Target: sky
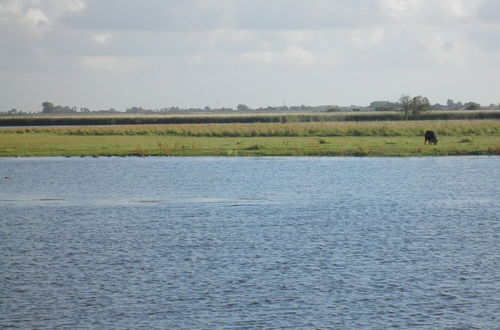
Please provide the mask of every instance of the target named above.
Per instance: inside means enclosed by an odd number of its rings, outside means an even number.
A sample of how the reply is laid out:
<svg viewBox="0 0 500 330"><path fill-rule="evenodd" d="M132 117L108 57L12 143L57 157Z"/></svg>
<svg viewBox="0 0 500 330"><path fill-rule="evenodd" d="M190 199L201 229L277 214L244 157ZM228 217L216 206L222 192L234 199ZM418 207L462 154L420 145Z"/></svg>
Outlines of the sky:
<svg viewBox="0 0 500 330"><path fill-rule="evenodd" d="M179 107L233 107L243 103L253 108L280 105L366 105L375 100L395 101L403 94L427 96L432 103L445 103L449 98L463 102L474 101L486 105L500 102L500 1L496 0L114 0L0 0L0 110L40 111L42 102L49 101L55 104L89 108L93 110L113 108L122 111L133 106L148 108Z"/></svg>

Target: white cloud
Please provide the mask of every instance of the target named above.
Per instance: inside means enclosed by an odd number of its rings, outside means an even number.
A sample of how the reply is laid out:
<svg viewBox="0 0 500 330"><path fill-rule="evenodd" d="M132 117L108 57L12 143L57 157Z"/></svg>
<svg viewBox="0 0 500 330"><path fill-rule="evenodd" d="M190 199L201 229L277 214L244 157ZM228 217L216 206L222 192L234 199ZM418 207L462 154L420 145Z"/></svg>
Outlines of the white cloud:
<svg viewBox="0 0 500 330"><path fill-rule="evenodd" d="M380 9L382 13L402 24L408 24L414 22L427 25L435 25L448 24L451 22L459 20L470 20L475 19L481 8L488 0L442 0L438 1L434 0L378 0Z"/></svg>
<svg viewBox="0 0 500 330"><path fill-rule="evenodd" d="M5 24L9 26L10 30L16 33L20 32L37 37L39 37L49 30L49 29L59 18L68 13L76 13L84 11L86 7L82 0L3 0L0 4L0 24Z"/></svg>
<svg viewBox="0 0 500 330"><path fill-rule="evenodd" d="M393 18L402 20L414 17L422 7L422 0L381 0L380 4L382 11L386 13Z"/></svg>
<svg viewBox="0 0 500 330"><path fill-rule="evenodd" d="M19 0L27 3L31 3L41 8L48 13L49 17L56 19L65 14L72 13L81 13L87 8L85 0Z"/></svg>
<svg viewBox="0 0 500 330"><path fill-rule="evenodd" d="M3 23L9 22L11 20L16 16L20 14L22 9L22 4L20 1L10 0L11 1L7 0L0 2L0 22Z"/></svg>
<svg viewBox="0 0 500 330"><path fill-rule="evenodd" d="M321 58L321 60L323 64L326 68L333 68L338 66L339 64L339 62L336 56L329 54L327 54L327 55Z"/></svg>
<svg viewBox="0 0 500 330"><path fill-rule="evenodd" d="M311 51L305 50L296 46L292 46L280 52L265 51L261 51L245 52L240 55L240 59L246 62L251 62L260 64L271 65L305 67L309 67L316 64L316 57Z"/></svg>
<svg viewBox="0 0 500 330"><path fill-rule="evenodd" d="M282 38L288 42L295 43L299 43L307 39L308 39L308 31L296 30L292 30L290 31L282 31L278 33Z"/></svg>
<svg viewBox="0 0 500 330"><path fill-rule="evenodd" d="M316 62L316 58L313 52L297 47L292 46L288 48L283 52L278 55L278 60L283 61L288 64L303 67L308 67L312 65Z"/></svg>
<svg viewBox="0 0 500 330"><path fill-rule="evenodd" d="M113 34L109 33L102 33L100 34L96 34L92 36L92 39L96 42L100 44L105 44L109 42L113 39Z"/></svg>
<svg viewBox="0 0 500 330"><path fill-rule="evenodd" d="M476 0L446 0L442 5L444 13L447 14L453 18L460 19L466 19L474 17L478 8L482 1Z"/></svg>
<svg viewBox="0 0 500 330"><path fill-rule="evenodd" d="M25 15L25 21L30 25L36 27L42 26L46 24L50 24L50 21L43 11L37 8L33 8L35 9L28 9Z"/></svg>
<svg viewBox="0 0 500 330"><path fill-rule="evenodd" d="M434 30L430 30L425 32L422 37L422 41L425 48L425 53L428 60L434 63L455 67L463 67L465 64L471 52L471 48L461 34L453 32L438 32Z"/></svg>
<svg viewBox="0 0 500 330"><path fill-rule="evenodd" d="M85 2L84 2L81 0L65 0L67 1L62 1L63 3L63 9L64 7L67 11L74 12L80 12L85 10L86 6Z"/></svg>
<svg viewBox="0 0 500 330"><path fill-rule="evenodd" d="M260 64L268 64L266 65L272 64L275 60L278 54L271 51L254 51L252 52L246 52L241 54L240 57L243 61L250 62L252 62Z"/></svg>
<svg viewBox="0 0 500 330"><path fill-rule="evenodd" d="M376 29L364 30L358 30L353 32L350 40L352 45L353 45L357 48L362 49L367 49L372 47L378 44L383 40L384 36L384 30L380 28L374 28Z"/></svg>
<svg viewBox="0 0 500 330"><path fill-rule="evenodd" d="M87 69L94 71L105 72L113 72L122 73L129 72L136 69L140 66L140 60L134 57L122 57L100 56L92 56L88 57L83 57L81 61L82 66Z"/></svg>

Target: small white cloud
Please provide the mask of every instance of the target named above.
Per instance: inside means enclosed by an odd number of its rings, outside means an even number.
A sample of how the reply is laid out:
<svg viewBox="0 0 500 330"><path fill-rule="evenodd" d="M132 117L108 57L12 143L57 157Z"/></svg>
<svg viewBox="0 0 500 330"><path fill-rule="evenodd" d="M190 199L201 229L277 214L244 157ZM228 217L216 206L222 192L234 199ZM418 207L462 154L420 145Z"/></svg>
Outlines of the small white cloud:
<svg viewBox="0 0 500 330"><path fill-rule="evenodd" d="M198 66L203 65L206 63L206 59L205 56L198 54L197 54L188 59L188 62L190 66Z"/></svg>
<svg viewBox="0 0 500 330"><path fill-rule="evenodd" d="M67 13L78 13L83 12L86 8L86 4L84 0L46 0L42 1L34 0L20 0L24 1L40 2L40 7L44 9L50 16L55 18Z"/></svg>
<svg viewBox="0 0 500 330"><path fill-rule="evenodd" d="M278 54L270 51L255 51L253 52L246 52L241 54L240 57L243 61L248 62L253 62L261 64L272 64L275 59L277 55Z"/></svg>
<svg viewBox="0 0 500 330"><path fill-rule="evenodd" d="M288 48L281 52L262 51L248 52L241 54L240 57L243 61L252 62L269 65L285 65L303 67L308 67L313 65L316 61L315 55L311 52L295 46L293 46Z"/></svg>
<svg viewBox="0 0 500 330"><path fill-rule="evenodd" d="M73 13L82 12L86 7L85 2L81 0L0 0L0 24L8 24L11 30L36 37L40 36L47 32L53 24L57 20L66 13Z"/></svg>
<svg viewBox="0 0 500 330"><path fill-rule="evenodd" d="M443 32L438 32L430 29L423 37L422 40L425 50L427 59L432 62L455 67L463 67L465 64L468 56L470 52L466 41L459 33Z"/></svg>
<svg viewBox="0 0 500 330"><path fill-rule="evenodd" d="M217 29L215 30L209 31L210 35L213 37L218 38L222 40L229 41L244 41L254 36L254 32L249 30L245 30L223 29Z"/></svg>
<svg viewBox="0 0 500 330"><path fill-rule="evenodd" d="M380 28L375 29L359 31L354 31L350 40L352 45L353 45L357 48L363 49L367 49L372 47L376 45L382 41L384 37L384 30Z"/></svg>
<svg viewBox="0 0 500 330"><path fill-rule="evenodd" d="M448 0L442 3L442 8L445 14L446 15L450 16L455 19L465 19L470 18L475 16L478 8L481 3L477 0Z"/></svg>
<svg viewBox="0 0 500 330"><path fill-rule="evenodd" d="M113 35L110 33L100 33L102 34L97 34L92 36L92 39L96 42L102 44L108 43L109 42L113 39Z"/></svg>
<svg viewBox="0 0 500 330"><path fill-rule="evenodd" d="M290 31L283 31L279 32L279 36L280 34L285 41L289 42L294 43L299 43L307 39L307 32L305 31L297 30L294 30Z"/></svg>
<svg viewBox="0 0 500 330"><path fill-rule="evenodd" d="M316 59L313 53L298 47L290 47L280 54L280 59L289 64L303 67L307 67L312 65L315 63Z"/></svg>
<svg viewBox="0 0 500 330"><path fill-rule="evenodd" d="M137 58L127 57L96 56L91 56L89 57L83 57L81 61L82 66L87 69L94 71L107 72L128 72L132 70L136 69L140 66L140 62Z"/></svg>
<svg viewBox="0 0 500 330"><path fill-rule="evenodd" d="M22 9L22 3L18 1L17 1L8 0L0 2L0 22L4 23L10 21L13 17L18 15L21 13Z"/></svg>
<svg viewBox="0 0 500 330"><path fill-rule="evenodd" d="M30 9L26 12L25 19L26 23L34 27L39 27L48 24L50 24L50 21L43 11L37 8L32 8L34 9Z"/></svg>
<svg viewBox="0 0 500 330"><path fill-rule="evenodd" d="M415 16L421 7L421 2L423 1L417 0L380 0L379 4L383 12L387 13L390 16L396 19L407 19Z"/></svg>
<svg viewBox="0 0 500 330"><path fill-rule="evenodd" d="M80 0L67 0L65 1L64 1L66 5L67 11L76 12L81 12L85 10L86 8L86 3Z"/></svg>
<svg viewBox="0 0 500 330"><path fill-rule="evenodd" d="M333 68L338 66L338 61L337 57L336 57L332 55L329 55L325 57L323 61L326 67L329 68Z"/></svg>

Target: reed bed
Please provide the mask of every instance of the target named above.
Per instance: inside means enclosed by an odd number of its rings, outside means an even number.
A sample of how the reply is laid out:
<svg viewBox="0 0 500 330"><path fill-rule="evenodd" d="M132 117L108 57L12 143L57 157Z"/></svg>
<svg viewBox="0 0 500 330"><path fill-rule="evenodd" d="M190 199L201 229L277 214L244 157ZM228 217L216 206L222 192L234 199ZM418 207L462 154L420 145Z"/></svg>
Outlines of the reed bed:
<svg viewBox="0 0 500 330"><path fill-rule="evenodd" d="M309 122L366 121L401 121L405 120L403 112L350 112L328 113L277 113L233 114L229 113L219 114L151 115L138 115L122 114L101 116L97 115L73 115L57 116L43 115L21 116L0 116L0 126L34 126L57 125L130 125L153 124L204 124L251 123ZM500 111L433 111L411 116L407 119L414 121L423 120L475 120L500 119Z"/></svg>
<svg viewBox="0 0 500 330"><path fill-rule="evenodd" d="M374 136L387 137L410 136L423 136L426 130L433 130L438 136L488 136L495 135L500 136L500 120L489 120L471 121L460 120L456 121L412 121L396 122L392 121L380 122L306 122L284 123L258 123L252 124L244 123L222 124L188 124L154 125L97 126L79 127L36 127L16 128L0 130L0 134L37 134L44 133L67 136L174 136L197 137L331 137L352 136L367 137Z"/></svg>

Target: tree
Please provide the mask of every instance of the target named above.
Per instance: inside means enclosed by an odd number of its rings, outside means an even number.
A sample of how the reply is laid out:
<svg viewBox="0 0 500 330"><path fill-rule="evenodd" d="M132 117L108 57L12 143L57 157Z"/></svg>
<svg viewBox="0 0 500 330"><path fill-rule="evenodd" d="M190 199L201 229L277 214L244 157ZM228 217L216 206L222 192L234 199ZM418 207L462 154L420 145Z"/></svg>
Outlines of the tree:
<svg viewBox="0 0 500 330"><path fill-rule="evenodd" d="M405 120L407 120L410 113L413 115L417 115L422 112L431 109L431 104L427 98L419 95L412 98L410 95L403 94L399 99L399 102L405 114Z"/></svg>
<svg viewBox="0 0 500 330"><path fill-rule="evenodd" d="M411 108L411 104L412 100L410 95L406 95L404 94L399 98L399 102L401 103L403 110L405 114L405 120L409 119L408 118L408 113L410 112Z"/></svg>
<svg viewBox="0 0 500 330"><path fill-rule="evenodd" d="M50 102L43 102L42 104L43 110L42 108L42 113L54 113L54 105Z"/></svg>
<svg viewBox="0 0 500 330"><path fill-rule="evenodd" d="M429 110L431 106L429 101L426 97L422 97L421 95L413 97L410 103L410 108L413 115L417 115L424 111L425 111Z"/></svg>
<svg viewBox="0 0 500 330"><path fill-rule="evenodd" d="M386 101L374 101L370 103L369 108L374 110L377 111L390 111L399 108L399 104L394 102Z"/></svg>
<svg viewBox="0 0 500 330"><path fill-rule="evenodd" d="M479 110L481 109L481 105L477 103L473 102L469 102L464 105L465 106L465 110Z"/></svg>
<svg viewBox="0 0 500 330"><path fill-rule="evenodd" d="M238 104L237 109L239 111L247 111L251 109L247 106L243 104Z"/></svg>
<svg viewBox="0 0 500 330"><path fill-rule="evenodd" d="M339 107L335 105L331 106L328 110L327 108L326 112L339 112L341 111L340 107Z"/></svg>

